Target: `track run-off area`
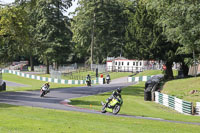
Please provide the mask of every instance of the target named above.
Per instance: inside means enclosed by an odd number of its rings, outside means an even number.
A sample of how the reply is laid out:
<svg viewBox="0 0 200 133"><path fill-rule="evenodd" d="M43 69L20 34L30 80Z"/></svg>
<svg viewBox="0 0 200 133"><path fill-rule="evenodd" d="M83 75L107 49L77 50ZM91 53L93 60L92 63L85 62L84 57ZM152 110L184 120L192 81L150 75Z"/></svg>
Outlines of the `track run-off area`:
<svg viewBox="0 0 200 133"><path fill-rule="evenodd" d="M64 88L52 89L50 93L41 98L40 95L40 90L34 91L30 91L10 92L1 92L0 95L0 103L4 103L14 105L23 106L27 106L44 108L61 110L74 111L97 114L108 115L114 115L110 113L102 114L100 110L99 111L71 106L68 102L73 98L83 97L86 96L99 94L112 91L119 87L122 88L135 84L136 84L136 82L130 83L127 82L127 77L117 79L113 80L110 84L98 85L93 85L90 87L85 86L81 87ZM189 122L177 121L167 120L159 118L146 117L129 115L122 114L118 113L120 114L114 116L119 117L126 117L138 119L144 119L160 121L167 122L176 123L187 124L200 125L200 123ZM17 84L9 82L8 81L7 85L11 84L13 85L17 85Z"/></svg>

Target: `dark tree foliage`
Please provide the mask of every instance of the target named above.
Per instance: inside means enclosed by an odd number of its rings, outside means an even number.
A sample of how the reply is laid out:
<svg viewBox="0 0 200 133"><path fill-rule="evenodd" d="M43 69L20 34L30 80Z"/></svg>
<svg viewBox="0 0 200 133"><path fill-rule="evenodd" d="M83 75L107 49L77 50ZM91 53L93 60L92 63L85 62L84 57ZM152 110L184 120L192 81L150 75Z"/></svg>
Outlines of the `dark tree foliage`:
<svg viewBox="0 0 200 133"><path fill-rule="evenodd" d="M129 26L127 29L127 37L126 52L128 57L131 58L135 58L147 60L160 60L164 61L166 66L167 66L167 70L165 72L165 77L169 79L173 78L172 66L177 57L175 53L180 45L178 44L180 43L174 43L170 41L168 41L166 37L163 33L162 27L156 24L157 19L159 18L159 14L153 9L147 9L146 6L147 3L143 1L137 1L135 4L136 12L132 14L130 18L129 19Z"/></svg>
<svg viewBox="0 0 200 133"><path fill-rule="evenodd" d="M73 18L72 29L74 36L73 35L73 40L76 44L76 50L78 58L84 58L84 60L90 60L91 52L91 46L93 47L93 57L94 63L100 63L105 62L106 57L109 56L119 56L121 53L123 49L125 32L125 28L128 22L127 20L127 16L124 8L125 4L117 0L93 0L89 1L85 0L81 0L79 3L80 5L77 9L77 15ZM94 45L91 45L91 41L94 41L92 44ZM92 36L93 36L93 40L92 40Z"/></svg>

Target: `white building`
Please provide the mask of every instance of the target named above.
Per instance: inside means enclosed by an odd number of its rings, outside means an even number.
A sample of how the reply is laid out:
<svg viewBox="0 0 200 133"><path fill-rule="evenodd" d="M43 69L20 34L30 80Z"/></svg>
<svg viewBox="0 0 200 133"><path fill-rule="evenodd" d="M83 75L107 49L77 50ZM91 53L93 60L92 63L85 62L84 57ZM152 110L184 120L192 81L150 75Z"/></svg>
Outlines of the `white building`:
<svg viewBox="0 0 200 133"><path fill-rule="evenodd" d="M139 72L144 70L151 69L159 69L160 65L158 65L159 63L155 61L151 61L139 60L131 59L127 59L123 57L120 57L114 58L109 57L108 56L106 65L107 71L111 71L126 72L135 72L139 71Z"/></svg>

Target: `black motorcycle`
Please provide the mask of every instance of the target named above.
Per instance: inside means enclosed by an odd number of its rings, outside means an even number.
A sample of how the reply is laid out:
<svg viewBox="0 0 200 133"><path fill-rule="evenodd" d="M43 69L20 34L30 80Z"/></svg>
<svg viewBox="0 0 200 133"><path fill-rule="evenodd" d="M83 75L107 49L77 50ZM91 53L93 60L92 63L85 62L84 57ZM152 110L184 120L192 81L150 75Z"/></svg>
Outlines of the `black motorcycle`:
<svg viewBox="0 0 200 133"><path fill-rule="evenodd" d="M87 80L86 82L87 86L91 86L91 80Z"/></svg>
<svg viewBox="0 0 200 133"><path fill-rule="evenodd" d="M110 79L106 79L106 83L109 84L110 83Z"/></svg>

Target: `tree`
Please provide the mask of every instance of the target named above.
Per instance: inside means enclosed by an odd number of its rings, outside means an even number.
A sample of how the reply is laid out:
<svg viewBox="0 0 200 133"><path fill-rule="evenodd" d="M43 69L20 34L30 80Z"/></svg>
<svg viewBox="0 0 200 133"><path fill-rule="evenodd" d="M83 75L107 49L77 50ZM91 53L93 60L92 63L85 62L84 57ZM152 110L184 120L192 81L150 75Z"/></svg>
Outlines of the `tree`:
<svg viewBox="0 0 200 133"><path fill-rule="evenodd" d="M49 65L54 62L58 65L62 60L64 56L66 60L71 48L70 44L71 45L70 41L72 36L71 32L69 28L69 21L68 17L64 16L62 11L66 9L70 6L71 6L71 0L64 0L66 1L60 0L38 0L36 3L36 8L35 13L37 14L36 19L37 17L37 22L35 32L35 37L37 41L39 44L37 52L37 55L39 55L39 59L44 63L47 65L47 69L46 73L49 73Z"/></svg>
<svg viewBox="0 0 200 133"><path fill-rule="evenodd" d="M161 26L157 25L156 22L159 18L159 14L156 10L152 9L154 8L148 9L146 7L148 3L147 1L139 0L135 2L135 13L131 12L129 20L129 25L127 29L127 40L126 49L128 54L127 55L128 57L133 58L149 60L160 60L164 61L167 68L165 72L165 78L170 79L174 78L173 77L173 73L172 68L173 62L177 60L176 52L179 46L179 43L174 43L170 41L169 42L164 34L163 36L163 31Z"/></svg>
<svg viewBox="0 0 200 133"><path fill-rule="evenodd" d="M27 13L21 8L16 6L10 7L6 6L0 10L0 28L1 26L0 33L1 42L0 47L1 47L0 54L1 58L0 56L1 61L5 62L10 61L14 59L18 56L19 56L25 52L26 45L28 41L28 28L27 17Z"/></svg>
<svg viewBox="0 0 200 133"><path fill-rule="evenodd" d="M125 28L127 24L127 18L126 13L124 8L126 3L116 0L92 0L90 1L83 0L79 1L79 6L76 11L77 15L73 18L72 25L73 37L73 41L76 43L77 55L80 58L85 58L81 60L88 60L88 62L90 62L99 63L105 62L107 56L119 56L123 48L125 32Z"/></svg>
<svg viewBox="0 0 200 133"><path fill-rule="evenodd" d="M188 54L193 55L193 61L196 65L196 53L198 53L199 55L200 49L200 40L199 36L200 32L200 27L199 23L200 19L200 1L196 0L191 1L179 0L181 1L161 0L155 0L151 2L150 7L156 9L161 15L159 19L158 18L157 23L163 27L163 29L164 33L168 40L174 42L179 43L183 46L179 48L176 54L179 55L183 55ZM192 58L192 56L188 56L187 58Z"/></svg>
<svg viewBox="0 0 200 133"><path fill-rule="evenodd" d="M25 57L29 57L30 61L31 71L34 71L34 66L33 57L35 56L37 48L37 43L38 45L36 38L34 37L35 33L36 21L36 12L35 14L36 2L38 0L15 0L15 4L19 7L23 9L23 10L27 12L27 20L26 20L28 24L27 31L28 29L28 41L25 48L26 48L24 55Z"/></svg>

